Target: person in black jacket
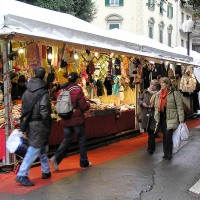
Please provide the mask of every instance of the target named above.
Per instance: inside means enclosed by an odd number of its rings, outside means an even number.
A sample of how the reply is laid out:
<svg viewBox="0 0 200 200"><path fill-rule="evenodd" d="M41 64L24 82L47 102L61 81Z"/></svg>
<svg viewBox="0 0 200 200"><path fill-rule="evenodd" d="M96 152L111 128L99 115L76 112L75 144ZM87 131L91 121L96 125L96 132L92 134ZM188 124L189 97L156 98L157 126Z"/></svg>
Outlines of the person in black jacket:
<svg viewBox="0 0 200 200"><path fill-rule="evenodd" d="M18 81L18 87L19 97L21 98L26 89L27 89L26 84L26 77L24 75L20 75Z"/></svg>
<svg viewBox="0 0 200 200"><path fill-rule="evenodd" d="M42 171L42 179L47 179L51 177L51 174L47 155L48 147L48 140L50 135L51 123L51 107L49 94L46 85L45 81L43 80L45 76L45 68L40 67L35 70L35 77L31 79L27 84L27 89L24 93L22 97L22 116L27 108L29 108L34 98L40 93L47 91L40 99L35 105L32 112L28 128L26 132L27 134L29 146L26 154L21 165L18 173L16 179L16 181L24 186L34 186L34 184L29 180L28 175L31 166L35 160L39 157L41 165Z"/></svg>
<svg viewBox="0 0 200 200"><path fill-rule="evenodd" d="M19 100L20 98L18 83L19 76L18 73L14 72L12 72L10 73L10 77L11 89L10 87L11 97L12 101ZM6 91L4 91L4 83L1 88L4 95L6 94Z"/></svg>
<svg viewBox="0 0 200 200"><path fill-rule="evenodd" d="M11 97L13 101L16 100L20 99L19 93L18 82L19 75L15 72L13 72L10 74L11 88Z"/></svg>

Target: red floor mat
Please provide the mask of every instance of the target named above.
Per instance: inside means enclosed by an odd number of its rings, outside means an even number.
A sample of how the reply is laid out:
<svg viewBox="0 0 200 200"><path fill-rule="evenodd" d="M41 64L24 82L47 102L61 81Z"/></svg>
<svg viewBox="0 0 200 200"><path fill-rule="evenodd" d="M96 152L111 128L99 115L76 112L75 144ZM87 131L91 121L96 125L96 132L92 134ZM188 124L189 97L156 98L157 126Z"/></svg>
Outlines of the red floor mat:
<svg viewBox="0 0 200 200"><path fill-rule="evenodd" d="M60 171L54 171L51 167L52 177L46 180L41 179L41 170L40 166L32 168L29 177L34 183L36 185L32 187L26 187L22 186L15 182L16 173L15 175L12 171L8 174L0 174L0 192L2 193L21 194L25 194L29 192L33 191L39 188L52 183L73 174L85 169L79 167L79 155L73 155L63 160L59 167ZM89 159L93 164L93 166L106 162L135 151L147 146L147 134L142 134L142 135L129 139L125 140L100 148L88 152ZM200 120L192 120L194 121L187 122L188 128L192 128L200 125ZM158 142L162 139L157 139Z"/></svg>

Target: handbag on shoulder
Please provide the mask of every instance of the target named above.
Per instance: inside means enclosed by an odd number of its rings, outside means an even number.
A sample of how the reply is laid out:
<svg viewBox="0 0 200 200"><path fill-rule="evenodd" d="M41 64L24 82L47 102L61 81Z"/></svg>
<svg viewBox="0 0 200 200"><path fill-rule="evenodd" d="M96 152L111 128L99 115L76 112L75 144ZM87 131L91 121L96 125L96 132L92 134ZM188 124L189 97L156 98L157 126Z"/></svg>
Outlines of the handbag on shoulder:
<svg viewBox="0 0 200 200"><path fill-rule="evenodd" d="M141 123L142 117L142 110L144 110L140 107L139 106L136 114L136 118L138 123Z"/></svg>

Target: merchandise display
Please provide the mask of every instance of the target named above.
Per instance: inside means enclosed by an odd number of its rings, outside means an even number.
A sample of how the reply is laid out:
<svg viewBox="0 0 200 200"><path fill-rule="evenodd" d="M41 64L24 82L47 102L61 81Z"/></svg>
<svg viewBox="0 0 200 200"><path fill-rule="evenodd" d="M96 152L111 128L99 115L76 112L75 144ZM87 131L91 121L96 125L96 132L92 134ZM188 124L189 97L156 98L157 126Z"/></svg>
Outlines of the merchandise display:
<svg viewBox="0 0 200 200"><path fill-rule="evenodd" d="M33 41L31 43L12 41L12 51L17 51L22 48L24 50L12 57L12 71L16 72L20 75L24 75L26 82L32 77L36 68L42 66L47 70L46 79L51 99L52 114L51 115L53 122L52 132L56 129L59 133L56 138L51 138L51 145L58 144L62 136L62 129L59 124L60 118L56 112L55 105L58 96L67 81L68 74L72 72L76 72L80 75L81 79L80 85L86 98L91 104L90 110L85 113L86 121L86 128L87 138L98 137L125 131L128 130L134 130L138 128L135 123L135 112L137 103L137 99L144 89L148 88L151 80L160 77L166 76L170 78L174 86L183 90L187 84L186 82L192 82L193 90L188 92L194 92L196 83L194 75L192 75L192 68L183 69L181 65L177 67L173 63L157 61L157 63L145 57L134 55L125 55L118 53L105 53L93 51L89 49L76 49L71 45L66 44L59 46L48 46ZM21 112L21 103L19 99L18 101L12 102L12 111L10 114L11 127L15 128L19 127ZM3 129L5 124L4 111L4 105L0 106L0 124ZM104 126L100 127L102 123Z"/></svg>

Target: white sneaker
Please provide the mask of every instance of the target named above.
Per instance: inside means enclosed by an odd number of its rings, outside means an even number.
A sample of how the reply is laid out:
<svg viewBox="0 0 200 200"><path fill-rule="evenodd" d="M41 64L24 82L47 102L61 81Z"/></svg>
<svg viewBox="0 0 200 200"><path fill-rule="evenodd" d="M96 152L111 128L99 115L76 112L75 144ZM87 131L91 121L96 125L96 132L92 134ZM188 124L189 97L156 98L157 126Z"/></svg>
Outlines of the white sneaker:
<svg viewBox="0 0 200 200"><path fill-rule="evenodd" d="M53 166L56 171L59 171L58 164L55 159L55 156L54 156L49 160L51 161Z"/></svg>

